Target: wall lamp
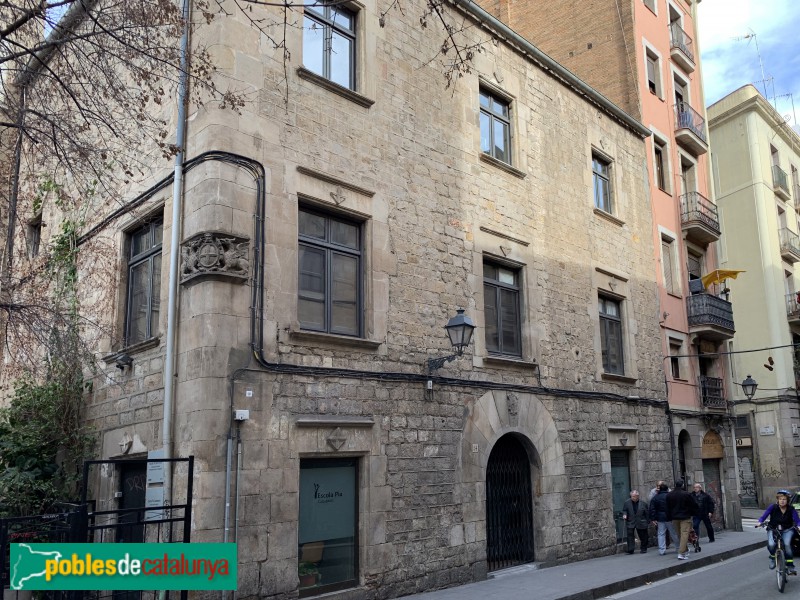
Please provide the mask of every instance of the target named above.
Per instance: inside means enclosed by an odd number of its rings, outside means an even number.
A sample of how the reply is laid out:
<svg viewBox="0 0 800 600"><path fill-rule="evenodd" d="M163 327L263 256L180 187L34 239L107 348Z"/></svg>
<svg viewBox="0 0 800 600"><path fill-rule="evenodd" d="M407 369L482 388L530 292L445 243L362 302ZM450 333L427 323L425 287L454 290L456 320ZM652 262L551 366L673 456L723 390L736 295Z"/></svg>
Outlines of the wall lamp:
<svg viewBox="0 0 800 600"><path fill-rule="evenodd" d="M470 344L473 332L476 327L471 319L464 314L464 309L457 309L457 315L451 318L445 327L451 343L457 353L441 358L429 358L427 362L427 369L429 374L440 368L447 362L449 362L462 355L466 347Z"/></svg>
<svg viewBox="0 0 800 600"><path fill-rule="evenodd" d="M749 401L752 399L757 389L758 385L756 381L749 375L748 375L746 379L742 381L741 386L745 395Z"/></svg>
<svg viewBox="0 0 800 600"><path fill-rule="evenodd" d="M115 359L115 366L122 371L127 367L131 366L133 362L133 358L126 353L120 353Z"/></svg>

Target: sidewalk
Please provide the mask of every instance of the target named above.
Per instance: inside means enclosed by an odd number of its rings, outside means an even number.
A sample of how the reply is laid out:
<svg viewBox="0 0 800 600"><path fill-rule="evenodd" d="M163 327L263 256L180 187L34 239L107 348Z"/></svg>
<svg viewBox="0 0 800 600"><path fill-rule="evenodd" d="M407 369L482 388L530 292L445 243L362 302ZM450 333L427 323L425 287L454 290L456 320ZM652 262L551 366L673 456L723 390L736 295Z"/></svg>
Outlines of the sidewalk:
<svg viewBox="0 0 800 600"><path fill-rule="evenodd" d="M471 584L405 597L421 600L518 600L522 592L535 591L536 600L594 600L699 568L758 549L764 549L763 556L757 555L767 565L766 538L762 530L745 525L743 532L727 531L718 532L714 543L708 543L706 538L701 538L701 553L690 552L688 561L678 561L674 546L670 548L664 556L659 555L657 548L651 547L647 553L630 555L625 553L546 568L539 568L535 565L527 565L493 573L488 580ZM757 518L762 511L748 511L744 518Z"/></svg>

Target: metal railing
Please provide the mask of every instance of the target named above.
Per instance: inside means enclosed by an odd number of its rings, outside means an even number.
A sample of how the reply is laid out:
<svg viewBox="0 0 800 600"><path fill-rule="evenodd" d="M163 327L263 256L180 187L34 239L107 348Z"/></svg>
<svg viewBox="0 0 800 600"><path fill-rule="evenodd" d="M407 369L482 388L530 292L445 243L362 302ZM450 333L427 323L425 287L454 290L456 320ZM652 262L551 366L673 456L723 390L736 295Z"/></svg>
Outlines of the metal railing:
<svg viewBox="0 0 800 600"><path fill-rule="evenodd" d="M676 130L681 129L688 129L692 132L705 143L707 143L705 128L705 119L686 102L679 102L674 105L676 121Z"/></svg>
<svg viewBox="0 0 800 600"><path fill-rule="evenodd" d="M717 296L704 293L699 293L687 297L687 302L688 322L689 326L713 325L733 331L734 329L733 313L731 303Z"/></svg>
<svg viewBox="0 0 800 600"><path fill-rule="evenodd" d="M694 61L693 42L691 37L687 35L677 22L670 24L671 38L671 49L676 48L683 52L693 63Z"/></svg>
<svg viewBox="0 0 800 600"><path fill-rule="evenodd" d="M785 294L787 316L794 317L800 317L800 291L796 291Z"/></svg>
<svg viewBox="0 0 800 600"><path fill-rule="evenodd" d="M782 253L788 251L800 258L800 239L796 233L785 227L779 230L780 249Z"/></svg>
<svg viewBox="0 0 800 600"><path fill-rule="evenodd" d="M701 398L703 408L726 409L727 403L724 397L723 380L717 377L699 376L699 387Z"/></svg>
<svg viewBox="0 0 800 600"><path fill-rule="evenodd" d="M720 232L719 219L716 205L698 192L690 192L680 196L681 212L681 221L683 225L693 222L700 221L718 233Z"/></svg>
<svg viewBox="0 0 800 600"><path fill-rule="evenodd" d="M772 165L773 187L775 188L779 188L785 191L788 196L789 190L788 177L787 173L778 165Z"/></svg>

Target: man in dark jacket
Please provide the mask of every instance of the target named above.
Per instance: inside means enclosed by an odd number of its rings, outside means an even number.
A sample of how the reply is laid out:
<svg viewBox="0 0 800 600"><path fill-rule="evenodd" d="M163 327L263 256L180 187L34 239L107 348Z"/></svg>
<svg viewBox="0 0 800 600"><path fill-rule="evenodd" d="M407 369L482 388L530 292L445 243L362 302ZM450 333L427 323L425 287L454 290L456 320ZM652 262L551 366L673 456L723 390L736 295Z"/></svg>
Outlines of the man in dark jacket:
<svg viewBox="0 0 800 600"><path fill-rule="evenodd" d="M708 542L715 542L713 525L710 521L715 509L715 504L713 499L710 495L703 491L701 484L695 483L693 487L693 493L691 494L697 506L697 511L693 519L693 528L699 537L700 531L699 526L701 522L704 523L708 534Z"/></svg>
<svg viewBox="0 0 800 600"><path fill-rule="evenodd" d="M688 560L688 539L692 524L692 519L696 513L696 505L690 493L685 490L685 485L684 480L680 479L675 482L674 491L667 493L667 519L672 521L680 540L677 559L682 560Z"/></svg>
<svg viewBox="0 0 800 600"><path fill-rule="evenodd" d="M665 555L667 546L666 539L666 532L669 531L672 540L674 541L678 539L675 529L671 521L667 519L667 498L668 486L663 482L659 482L659 488L650 503L649 510L649 517L651 521L657 524L657 535L659 551L659 555Z"/></svg>
<svg viewBox="0 0 800 600"><path fill-rule="evenodd" d="M624 504L622 511L623 518L626 522L627 532L627 554L633 554L635 549L635 540L634 531L638 535L640 542L640 549L641 553L646 553L648 545L648 503L640 499L639 492L633 489L630 493L630 498Z"/></svg>

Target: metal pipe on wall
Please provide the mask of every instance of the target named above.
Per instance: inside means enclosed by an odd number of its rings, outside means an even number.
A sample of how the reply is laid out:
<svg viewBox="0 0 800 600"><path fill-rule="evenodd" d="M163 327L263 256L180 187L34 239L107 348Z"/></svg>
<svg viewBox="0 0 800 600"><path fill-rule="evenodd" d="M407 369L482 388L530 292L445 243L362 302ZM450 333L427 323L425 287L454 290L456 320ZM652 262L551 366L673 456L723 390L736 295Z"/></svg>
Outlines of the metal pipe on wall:
<svg viewBox="0 0 800 600"><path fill-rule="evenodd" d="M171 459L173 455L172 436L174 404L175 352L177 337L176 325L181 224L183 190L186 130L187 126L186 109L188 92L189 44L191 0L183 0L182 15L184 28L180 44L180 76L178 90L178 111L176 133L176 145L178 149L174 163L174 170L169 270L166 345L166 354L163 375L165 385L162 426L162 443L164 450L164 458ZM167 463L164 481L164 501L166 505L172 505L172 464Z"/></svg>

